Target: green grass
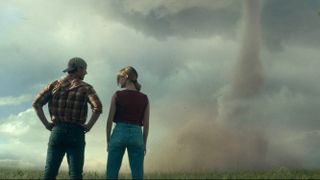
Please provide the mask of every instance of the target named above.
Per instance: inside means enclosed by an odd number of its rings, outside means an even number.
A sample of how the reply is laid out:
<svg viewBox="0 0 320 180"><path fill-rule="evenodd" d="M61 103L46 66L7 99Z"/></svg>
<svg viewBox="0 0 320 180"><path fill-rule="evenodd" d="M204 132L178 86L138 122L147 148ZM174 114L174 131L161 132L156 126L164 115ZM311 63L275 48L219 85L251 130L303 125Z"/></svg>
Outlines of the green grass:
<svg viewBox="0 0 320 180"><path fill-rule="evenodd" d="M248 171L226 172L219 171L213 172L207 172L203 173L195 172L172 172L164 173L158 172L145 174L145 179L320 179L320 170L291 170L284 168L278 168L280 169L265 171ZM43 175L43 171L39 170L22 169L4 168L0 168L0 179L41 179ZM104 173L101 173L89 171L84 173L84 179L104 179ZM67 171L60 171L57 179L68 179L69 177ZM131 179L131 175L128 173L121 173L119 179Z"/></svg>

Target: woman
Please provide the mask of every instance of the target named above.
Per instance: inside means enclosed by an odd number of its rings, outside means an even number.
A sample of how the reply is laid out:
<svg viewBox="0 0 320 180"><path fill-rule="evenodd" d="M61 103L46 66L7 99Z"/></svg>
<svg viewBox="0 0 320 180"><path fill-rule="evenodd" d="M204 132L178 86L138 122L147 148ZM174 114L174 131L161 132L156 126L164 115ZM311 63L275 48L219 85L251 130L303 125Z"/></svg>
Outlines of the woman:
<svg viewBox="0 0 320 180"><path fill-rule="evenodd" d="M120 70L117 75L117 82L120 87L124 89L115 93L112 98L106 129L108 154L107 167L106 173L107 179L117 179L124 153L127 148L130 166L133 179L143 179L143 166L144 156L146 153L146 148L149 126L149 113L150 109L147 95L140 92L141 86L137 80L138 76L137 72L133 67L129 66ZM116 125L110 138L110 135L113 121ZM141 128L143 125L143 134Z"/></svg>

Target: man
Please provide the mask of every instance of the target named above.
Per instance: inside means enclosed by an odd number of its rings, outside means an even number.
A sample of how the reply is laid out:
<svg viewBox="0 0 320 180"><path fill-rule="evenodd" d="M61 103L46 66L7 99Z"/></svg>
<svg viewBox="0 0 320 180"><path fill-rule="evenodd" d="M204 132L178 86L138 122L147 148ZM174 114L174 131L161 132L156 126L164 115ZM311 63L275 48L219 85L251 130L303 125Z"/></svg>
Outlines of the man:
<svg viewBox="0 0 320 180"><path fill-rule="evenodd" d="M33 106L39 118L45 127L51 131L48 146L46 163L44 177L46 179L55 179L57 175L63 158L66 152L69 169L69 175L71 179L82 179L82 175L84 162L85 136L84 134L90 130L102 112L102 105L93 87L83 81L84 77L87 73L86 69L87 65L83 59L76 57L69 60L68 64L68 68L62 72L69 72L64 78L55 81L51 83L41 92L37 95L33 103ZM43 107L47 102L51 119L52 122L49 122L44 114ZM87 112L87 103L91 104L92 112L90 120L86 124Z"/></svg>

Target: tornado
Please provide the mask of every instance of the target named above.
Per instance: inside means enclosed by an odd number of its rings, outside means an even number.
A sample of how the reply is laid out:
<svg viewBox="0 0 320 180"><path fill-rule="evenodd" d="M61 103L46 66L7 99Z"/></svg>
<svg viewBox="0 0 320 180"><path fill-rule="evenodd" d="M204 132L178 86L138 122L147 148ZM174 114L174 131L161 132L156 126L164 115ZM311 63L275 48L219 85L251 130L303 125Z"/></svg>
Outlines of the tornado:
<svg viewBox="0 0 320 180"><path fill-rule="evenodd" d="M258 0L245 0L244 3L244 9L242 29L242 43L240 47L239 59L235 68L235 72L231 86L232 94L235 98L240 97L249 98L257 95L263 86L263 80L264 82L263 73L263 69L260 60L260 8Z"/></svg>
<svg viewBox="0 0 320 180"><path fill-rule="evenodd" d="M263 87L264 81L263 72L263 68L260 59L260 9L259 0L244 0L243 3L243 15L240 34L240 42L238 59L237 59L231 82L227 89L222 93L222 97L218 99L219 107L218 113L219 111L218 121L224 123L228 123L236 121L249 111L250 107L251 100L255 98L259 94Z"/></svg>
<svg viewBox="0 0 320 180"><path fill-rule="evenodd" d="M243 15L241 20L242 24L240 33L239 54L235 65L235 69L231 72L233 75L227 88L223 88L222 95L218 99L218 115L206 120L196 120L190 121L174 133L171 137L178 137L171 142L166 139L168 150L161 153L171 160L168 162L162 162L163 156L158 162L163 163L160 167L181 170L197 170L201 171L221 169L226 170L257 169L263 169L268 168L267 155L269 146L269 142L264 133L261 129L250 123L257 120L252 114L259 116L259 112L255 112L254 103L261 93L264 79L259 55L260 9L259 0L243 0Z"/></svg>

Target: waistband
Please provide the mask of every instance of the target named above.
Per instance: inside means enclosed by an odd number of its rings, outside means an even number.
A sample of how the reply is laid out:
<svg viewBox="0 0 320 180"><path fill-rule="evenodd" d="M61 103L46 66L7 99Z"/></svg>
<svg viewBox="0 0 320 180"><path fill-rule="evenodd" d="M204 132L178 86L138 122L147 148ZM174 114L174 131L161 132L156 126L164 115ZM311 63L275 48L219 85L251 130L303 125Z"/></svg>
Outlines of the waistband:
<svg viewBox="0 0 320 180"><path fill-rule="evenodd" d="M79 128L83 128L83 126L77 123L65 122L63 122L59 121L61 122L57 122L53 125L61 127L71 127L69 128L73 127L72 128L74 127Z"/></svg>
<svg viewBox="0 0 320 180"><path fill-rule="evenodd" d="M141 126L136 124L125 122L116 122L116 127L120 127L131 128L139 128L140 130Z"/></svg>

